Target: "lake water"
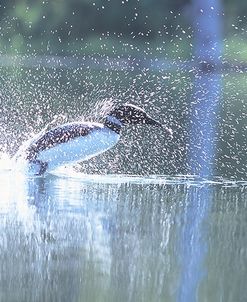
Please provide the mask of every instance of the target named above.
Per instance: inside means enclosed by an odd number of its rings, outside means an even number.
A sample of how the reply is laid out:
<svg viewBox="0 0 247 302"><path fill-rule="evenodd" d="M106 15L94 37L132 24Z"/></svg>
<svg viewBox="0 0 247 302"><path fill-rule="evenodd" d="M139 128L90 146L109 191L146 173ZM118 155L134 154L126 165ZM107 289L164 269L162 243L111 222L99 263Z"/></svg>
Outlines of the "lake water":
<svg viewBox="0 0 247 302"><path fill-rule="evenodd" d="M2 169L0 176L0 301L8 302L21 301L140 301L246 301L247 297L246 281L247 275L247 182L226 181L218 178L210 181L190 176L165 176L159 175L146 177L122 175L87 175L70 171L65 171L42 178L28 178L23 175Z"/></svg>

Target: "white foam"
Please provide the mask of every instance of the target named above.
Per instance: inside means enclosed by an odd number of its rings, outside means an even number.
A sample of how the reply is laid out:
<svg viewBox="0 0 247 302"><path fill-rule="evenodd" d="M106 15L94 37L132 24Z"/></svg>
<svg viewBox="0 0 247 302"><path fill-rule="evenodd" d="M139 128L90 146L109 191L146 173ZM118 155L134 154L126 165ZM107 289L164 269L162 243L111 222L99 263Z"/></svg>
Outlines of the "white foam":
<svg viewBox="0 0 247 302"><path fill-rule="evenodd" d="M13 161L7 153L1 152L0 153L0 171L3 172L7 170L11 170L13 167Z"/></svg>

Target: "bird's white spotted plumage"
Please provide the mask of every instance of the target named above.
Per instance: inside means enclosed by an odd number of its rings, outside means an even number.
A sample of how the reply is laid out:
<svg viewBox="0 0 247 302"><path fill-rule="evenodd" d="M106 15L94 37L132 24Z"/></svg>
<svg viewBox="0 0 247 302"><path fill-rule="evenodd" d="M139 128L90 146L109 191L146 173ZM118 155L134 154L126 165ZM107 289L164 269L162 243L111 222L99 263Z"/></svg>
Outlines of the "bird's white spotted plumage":
<svg viewBox="0 0 247 302"><path fill-rule="evenodd" d="M69 164L73 164L79 161L87 160L111 148L118 142L120 135L109 129L102 126L100 128L97 123L97 129L93 130L86 135L77 137L68 141L68 142L55 145L55 146L44 150L40 152L37 156L37 161L47 162L48 166L47 171L53 170L61 166ZM94 124L89 124L92 126Z"/></svg>

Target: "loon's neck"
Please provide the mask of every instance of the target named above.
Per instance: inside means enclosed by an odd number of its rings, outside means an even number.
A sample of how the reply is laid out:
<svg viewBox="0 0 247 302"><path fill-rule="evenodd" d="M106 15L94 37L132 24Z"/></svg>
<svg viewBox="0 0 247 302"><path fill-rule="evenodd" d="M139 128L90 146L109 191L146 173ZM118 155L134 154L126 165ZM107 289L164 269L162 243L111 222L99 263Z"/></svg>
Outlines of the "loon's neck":
<svg viewBox="0 0 247 302"><path fill-rule="evenodd" d="M104 125L104 126L117 133L118 134L120 134L121 129L123 124L115 117L110 115L108 115L105 120Z"/></svg>

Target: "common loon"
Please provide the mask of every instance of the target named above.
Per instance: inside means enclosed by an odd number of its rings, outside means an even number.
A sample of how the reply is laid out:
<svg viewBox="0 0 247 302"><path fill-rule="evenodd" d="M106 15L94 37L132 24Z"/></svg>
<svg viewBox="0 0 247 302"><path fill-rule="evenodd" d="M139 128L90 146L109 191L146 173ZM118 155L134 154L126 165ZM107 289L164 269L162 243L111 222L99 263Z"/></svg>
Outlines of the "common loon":
<svg viewBox="0 0 247 302"><path fill-rule="evenodd" d="M89 122L73 122L60 125L44 133L33 139L25 149L21 151L22 155L27 162L29 171L35 175L43 175L44 173L52 171L61 166L87 160L113 147L119 140L122 127L128 124L144 124L162 127L168 135L172 135L172 130L164 126L159 122L149 116L143 109L131 104L125 104L111 110L105 118L104 124Z"/></svg>

